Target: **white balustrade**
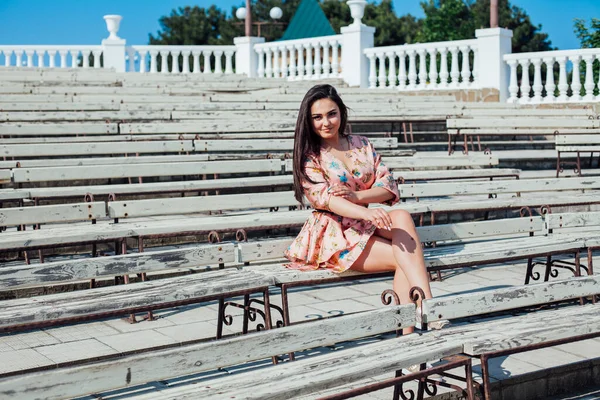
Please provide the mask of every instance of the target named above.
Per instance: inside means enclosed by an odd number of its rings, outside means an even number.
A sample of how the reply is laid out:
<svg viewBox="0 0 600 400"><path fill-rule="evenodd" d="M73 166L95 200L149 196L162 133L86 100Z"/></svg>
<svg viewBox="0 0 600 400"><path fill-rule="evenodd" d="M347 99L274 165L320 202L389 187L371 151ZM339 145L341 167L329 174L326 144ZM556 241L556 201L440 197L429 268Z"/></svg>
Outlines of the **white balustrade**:
<svg viewBox="0 0 600 400"><path fill-rule="evenodd" d="M282 78L290 80L300 80L330 78L336 78L340 76L340 66L342 35L330 36L255 44L254 48L258 56L258 66L257 73L259 77L276 78Z"/></svg>
<svg viewBox="0 0 600 400"><path fill-rule="evenodd" d="M102 46L81 46L59 45L0 45L0 65L7 67L19 67L54 68L58 67L63 68L89 68L96 65L100 66L100 58L102 54ZM93 56L93 62L90 64L90 56Z"/></svg>
<svg viewBox="0 0 600 400"><path fill-rule="evenodd" d="M186 74L190 73L223 74L233 74L233 60L236 50L235 46L178 46L156 45L136 45L126 47L126 70L130 72L171 74L176 73L182 73Z"/></svg>
<svg viewBox="0 0 600 400"><path fill-rule="evenodd" d="M462 40L460 41L427 43L423 44L411 44L370 48L365 50L365 54L370 61L369 82L371 88L396 88L403 91L415 90L478 88L477 40Z"/></svg>
<svg viewBox="0 0 600 400"><path fill-rule="evenodd" d="M504 60L511 68L509 89L510 95L509 102L516 103L532 103L530 104L581 102L600 102L600 81L594 81L593 68L595 60L600 60L600 49L594 48L592 49L560 50L556 51L524 53L504 55ZM529 65L533 65L533 85L530 87L530 70ZM558 62L558 83L555 79L555 66Z"/></svg>

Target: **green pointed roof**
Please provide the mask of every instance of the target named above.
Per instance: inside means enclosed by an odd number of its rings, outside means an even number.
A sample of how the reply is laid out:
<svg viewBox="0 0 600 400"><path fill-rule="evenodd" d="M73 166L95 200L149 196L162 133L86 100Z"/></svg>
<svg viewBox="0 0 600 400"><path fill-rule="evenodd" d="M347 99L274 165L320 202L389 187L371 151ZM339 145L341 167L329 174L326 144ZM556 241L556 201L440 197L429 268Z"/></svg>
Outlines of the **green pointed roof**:
<svg viewBox="0 0 600 400"><path fill-rule="evenodd" d="M318 0L302 0L291 20L284 34L279 40L290 40L315 37L335 35L335 32L319 4Z"/></svg>

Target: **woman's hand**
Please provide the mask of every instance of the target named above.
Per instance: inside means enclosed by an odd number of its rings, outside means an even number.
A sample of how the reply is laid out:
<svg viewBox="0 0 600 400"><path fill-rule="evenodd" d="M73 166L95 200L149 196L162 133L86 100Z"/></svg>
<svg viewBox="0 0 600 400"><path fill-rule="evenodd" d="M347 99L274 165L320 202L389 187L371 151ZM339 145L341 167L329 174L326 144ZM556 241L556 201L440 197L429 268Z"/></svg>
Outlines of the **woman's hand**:
<svg viewBox="0 0 600 400"><path fill-rule="evenodd" d="M334 185L329 188L330 195L331 194L335 196L342 197L356 204L358 203L358 198L356 192L343 185Z"/></svg>
<svg viewBox="0 0 600 400"><path fill-rule="evenodd" d="M374 208L372 209L365 209L365 213L363 219L364 220L372 222L377 228L381 229L392 230L392 222L391 218L388 213L384 209L380 208Z"/></svg>

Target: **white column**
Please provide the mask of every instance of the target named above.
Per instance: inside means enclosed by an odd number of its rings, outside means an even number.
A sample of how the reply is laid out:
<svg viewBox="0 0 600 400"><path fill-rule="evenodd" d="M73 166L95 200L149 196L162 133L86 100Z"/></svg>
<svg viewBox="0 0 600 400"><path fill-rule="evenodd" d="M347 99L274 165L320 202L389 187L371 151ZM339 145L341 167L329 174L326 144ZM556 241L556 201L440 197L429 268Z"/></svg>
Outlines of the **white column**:
<svg viewBox="0 0 600 400"><path fill-rule="evenodd" d="M150 73L157 73L157 65L158 51L156 50L151 50L150 53L151 62L150 65Z"/></svg>
<svg viewBox="0 0 600 400"><path fill-rule="evenodd" d="M377 83L376 64L376 55L373 53L368 53L367 56L370 62L369 86L369 90L377 87Z"/></svg>
<svg viewBox="0 0 600 400"><path fill-rule="evenodd" d="M530 96L531 87L529 77L529 67L530 63L529 59L524 59L521 63L522 68L521 89L521 94L520 103L529 103L530 99L529 94Z"/></svg>
<svg viewBox="0 0 600 400"><path fill-rule="evenodd" d="M429 77L430 87L433 88L437 88L438 84L437 83L438 74L437 69L437 50L435 49L430 49L429 52L430 64Z"/></svg>
<svg viewBox="0 0 600 400"><path fill-rule="evenodd" d="M27 61L27 67L32 67L34 66L33 57L35 51L33 50L28 50L26 51Z"/></svg>
<svg viewBox="0 0 600 400"><path fill-rule="evenodd" d="M102 39L103 53L103 60L104 68L114 68L115 72L125 72L125 50L126 40L122 39Z"/></svg>
<svg viewBox="0 0 600 400"><path fill-rule="evenodd" d="M296 48L293 46L287 46L287 51L288 49L290 57L289 66L289 79L293 81L296 77L296 70L297 72L296 63L296 56L295 58Z"/></svg>
<svg viewBox="0 0 600 400"><path fill-rule="evenodd" d="M126 49L127 53L127 57L128 63L127 68L128 72L135 72L135 57L136 51L131 47L127 47Z"/></svg>
<svg viewBox="0 0 600 400"><path fill-rule="evenodd" d="M56 55L59 52L51 50L49 52L48 50L49 62L49 67L51 68L55 68L55 61ZM96 52L95 50L94 55L94 67L96 67L96 62L98 62L98 68L99 66L99 55L100 51ZM5 52L6 61L5 59L5 65L7 60L9 60L9 56Z"/></svg>
<svg viewBox="0 0 600 400"><path fill-rule="evenodd" d="M44 63L44 57L45 51L41 50L36 52L37 58L37 62L38 68L41 68L45 66Z"/></svg>
<svg viewBox="0 0 600 400"><path fill-rule="evenodd" d="M339 67L339 45L338 41L331 41L330 44L332 47L332 67L331 65L332 70L331 77L336 77L340 76Z"/></svg>
<svg viewBox="0 0 600 400"><path fill-rule="evenodd" d="M225 51L226 62L225 69L225 74L233 74L233 70L232 63L233 57L235 53L233 50L227 50L229 51Z"/></svg>
<svg viewBox="0 0 600 400"><path fill-rule="evenodd" d="M539 58L535 58L532 62L534 66L534 79L533 86L534 96L531 102L538 103L542 103L542 90L543 90L541 74L541 68L542 60Z"/></svg>
<svg viewBox="0 0 600 400"><path fill-rule="evenodd" d="M256 73L253 75L262 78L265 76L264 57L264 53L265 53L264 49L261 48L256 50L257 54L257 57L258 65Z"/></svg>
<svg viewBox="0 0 600 400"><path fill-rule="evenodd" d="M593 69L594 55L584 55L583 58L586 63L586 70L585 83L584 85L586 93L582 100L589 101L593 101L595 97L593 93L595 84L593 78Z"/></svg>
<svg viewBox="0 0 600 400"><path fill-rule="evenodd" d="M297 79L300 80L304 79L304 74L305 70L304 65L304 49L303 47L300 43L299 45L295 45L295 47L298 52L298 74Z"/></svg>
<svg viewBox="0 0 600 400"><path fill-rule="evenodd" d="M319 43L316 43L312 45L314 50L314 78L318 79L320 78L322 73L321 68L322 64L321 59L321 47Z"/></svg>
<svg viewBox="0 0 600 400"><path fill-rule="evenodd" d="M479 78L478 80L479 73L479 69L480 65L479 60L479 50L477 46L472 47L472 48L474 56L472 73L473 79L472 85L479 87Z"/></svg>
<svg viewBox="0 0 600 400"><path fill-rule="evenodd" d="M510 96L507 100L508 103L518 103L518 92L519 90L517 74L517 69L518 63L516 59L512 59L507 62L510 68L510 79L509 90Z"/></svg>
<svg viewBox="0 0 600 400"><path fill-rule="evenodd" d="M459 69L458 58L459 48L456 46L451 48L451 57L452 55L451 64L451 69L450 74L451 80L450 87L454 87L455 88L459 86L459 80L460 74Z"/></svg>
<svg viewBox="0 0 600 400"><path fill-rule="evenodd" d="M557 61L559 64L559 80L558 84L559 94L557 100L561 102L565 102L568 100L567 96L568 86L566 70L567 56L557 57Z"/></svg>
<svg viewBox="0 0 600 400"><path fill-rule="evenodd" d="M505 102L508 97L509 76L510 72L508 65L504 60L504 55L512 53L512 45L511 41L512 35L512 31L501 28L491 28L487 29L477 29L475 35L477 37L478 59L478 64L476 67L478 71L479 88L493 88L499 90L500 102Z"/></svg>
<svg viewBox="0 0 600 400"><path fill-rule="evenodd" d="M201 51L192 51L193 62L192 69L193 67L193 72L194 74L198 74L201 73L200 61Z"/></svg>
<svg viewBox="0 0 600 400"><path fill-rule="evenodd" d="M288 68L287 53L287 49L284 45L278 49L281 51L281 68L280 72L282 78L287 79L288 75Z"/></svg>
<svg viewBox="0 0 600 400"><path fill-rule="evenodd" d="M211 58L212 52L211 50L207 50L202 52L203 56L204 64L203 74L212 74Z"/></svg>
<svg viewBox="0 0 600 400"><path fill-rule="evenodd" d="M146 50L142 50L138 52L139 56L139 72L142 73L146 73L147 71L147 67L146 62L148 51Z"/></svg>
<svg viewBox="0 0 600 400"><path fill-rule="evenodd" d="M554 79L553 67L554 67L554 57L549 57L543 59L546 65L546 85L545 83L546 97L542 100L545 102L550 103L554 102L555 98L554 91L555 93L556 85Z"/></svg>
<svg viewBox="0 0 600 400"><path fill-rule="evenodd" d="M323 51L323 72L322 76L326 78L330 77L330 61L329 42L327 41L323 41L325 42L320 42L320 46L322 47Z"/></svg>
<svg viewBox="0 0 600 400"><path fill-rule="evenodd" d="M387 85L386 80L386 73L385 62L386 56L384 52L380 52L377 56L378 57L379 65L378 78L379 84L379 88L381 89L385 89Z"/></svg>
<svg viewBox="0 0 600 400"><path fill-rule="evenodd" d="M235 57L236 69L236 74L244 74L248 77L252 78L257 76L259 55L254 46L259 43L264 43L265 39L261 37L248 37L244 36L234 38L234 44L236 47Z"/></svg>
<svg viewBox="0 0 600 400"><path fill-rule="evenodd" d="M397 80L396 69L396 55L394 51L390 51L392 52L387 52L386 55L389 61L388 85L391 89L397 87L396 80Z"/></svg>
<svg viewBox="0 0 600 400"><path fill-rule="evenodd" d="M581 99L580 91L582 87L580 79L580 67L581 55L569 56L569 59L571 59L573 67L572 72L572 80L571 84L572 96L569 100L576 101L580 101Z"/></svg>
<svg viewBox="0 0 600 400"><path fill-rule="evenodd" d="M448 86L448 79L449 75L448 70L448 62L447 58L448 48L444 47L440 49L441 56L440 73L440 87L445 88L449 87Z"/></svg>
<svg viewBox="0 0 600 400"><path fill-rule="evenodd" d="M67 68L67 62L66 60L68 52L67 50L61 50L59 51L60 57L60 67L63 68ZM17 51L17 65L21 64L20 63L19 51L18 53ZM105 66L106 68L106 63Z"/></svg>
<svg viewBox="0 0 600 400"><path fill-rule="evenodd" d="M273 50L273 76L276 78L280 78L280 74L281 70L280 65L279 48L275 47Z"/></svg>
<svg viewBox="0 0 600 400"><path fill-rule="evenodd" d="M409 66L408 75L409 85L408 85L410 89L416 89L417 72L416 71L416 51L414 50L409 50L408 54L409 56Z"/></svg>
<svg viewBox="0 0 600 400"><path fill-rule="evenodd" d="M9 68L11 59L12 53L12 51L8 51L4 50L1 52L3 53L5 57L4 62L4 66Z"/></svg>
<svg viewBox="0 0 600 400"><path fill-rule="evenodd" d="M312 53L312 45L309 43L304 44L304 46L306 53L306 63L305 67L306 79L310 79L312 78L314 73L314 69Z"/></svg>
<svg viewBox="0 0 600 400"><path fill-rule="evenodd" d="M174 49L176 50L171 51L172 64L171 73L180 74L179 61L180 50Z"/></svg>
<svg viewBox="0 0 600 400"><path fill-rule="evenodd" d="M186 51L182 51L183 61L182 72L185 74L189 74L190 72L190 70L189 59L191 55L191 51L189 50L184 50Z"/></svg>
<svg viewBox="0 0 600 400"><path fill-rule="evenodd" d="M72 50L70 51L71 55L71 68L78 68L78 59L79 51L77 50Z"/></svg>
<svg viewBox="0 0 600 400"><path fill-rule="evenodd" d="M215 61L215 74L221 75L223 72L222 61L223 51L219 50L214 51Z"/></svg>
<svg viewBox="0 0 600 400"><path fill-rule="evenodd" d="M368 60L364 52L366 49L374 47L374 38L375 28L357 24L341 28L342 38L342 76L345 82L351 86L358 86L366 88L368 86L369 68Z"/></svg>
<svg viewBox="0 0 600 400"><path fill-rule="evenodd" d="M427 88L427 68L426 57L427 51L423 48L418 50L419 58L419 70L418 74L419 78L419 86L418 84L419 89L424 90Z"/></svg>
<svg viewBox="0 0 600 400"><path fill-rule="evenodd" d="M469 87L471 82L470 81L471 72L470 63L470 46L462 46L461 49L462 57L461 76L462 82L461 87Z"/></svg>
<svg viewBox="0 0 600 400"><path fill-rule="evenodd" d="M402 90L406 88L407 73L406 72L406 55L405 51L402 51L398 54L399 58L399 70L398 79L399 83L398 88Z"/></svg>

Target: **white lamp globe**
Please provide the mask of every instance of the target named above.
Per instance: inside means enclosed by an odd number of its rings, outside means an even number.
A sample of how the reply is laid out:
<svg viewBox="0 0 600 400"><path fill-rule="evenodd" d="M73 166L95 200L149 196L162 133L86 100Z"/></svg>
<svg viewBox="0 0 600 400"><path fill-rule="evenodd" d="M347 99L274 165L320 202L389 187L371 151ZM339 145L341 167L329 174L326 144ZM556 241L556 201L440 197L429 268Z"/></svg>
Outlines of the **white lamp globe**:
<svg viewBox="0 0 600 400"><path fill-rule="evenodd" d="M277 7L273 7L270 11L270 16L271 18L276 20L282 18L283 13L281 8Z"/></svg>
<svg viewBox="0 0 600 400"><path fill-rule="evenodd" d="M244 7L242 7L237 9L235 14L238 19L245 19L246 17L246 8Z"/></svg>

